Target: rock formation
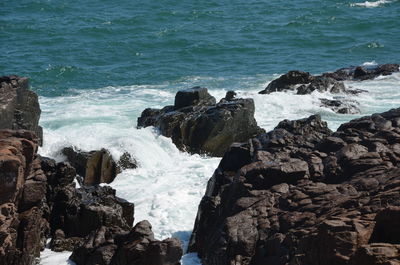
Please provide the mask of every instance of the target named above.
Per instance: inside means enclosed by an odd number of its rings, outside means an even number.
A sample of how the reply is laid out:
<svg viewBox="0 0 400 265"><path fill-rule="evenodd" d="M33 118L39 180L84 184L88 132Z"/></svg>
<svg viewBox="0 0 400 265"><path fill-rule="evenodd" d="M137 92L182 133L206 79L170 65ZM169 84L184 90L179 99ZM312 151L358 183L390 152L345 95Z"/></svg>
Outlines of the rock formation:
<svg viewBox="0 0 400 265"><path fill-rule="evenodd" d="M86 152L79 150L73 147L64 147L61 152L67 157L68 162L70 162L73 167L75 167L78 174L83 177L83 185L96 185L102 183L111 183L115 179L116 175L120 173L121 169L118 164L114 160L109 151L105 149L97 150ZM127 162L125 157L123 161Z"/></svg>
<svg viewBox="0 0 400 265"><path fill-rule="evenodd" d="M288 264L311 265L400 264L400 232L399 227L400 203L400 108L383 113L357 119L344 124L333 134L319 116L312 116L306 119L292 121L284 120L272 131L240 144L233 144L224 156L208 184L206 192L200 204L191 240L189 246L189 251L198 252L204 265L221 265L230 264L253 265L263 264L280 265Z"/></svg>
<svg viewBox="0 0 400 265"><path fill-rule="evenodd" d="M42 128L38 125L41 112L38 100L38 96L32 91L29 88L28 80L26 77L10 76L4 76L0 78L0 129L11 129L16 130L23 129L33 131L39 139L39 144L42 144L43 135Z"/></svg>
<svg viewBox="0 0 400 265"><path fill-rule="evenodd" d="M155 239L151 227L150 223L146 221L141 221L130 231L117 231L119 229L102 227L88 236L85 240L84 244L75 250L70 258L78 265L95 265L99 264L110 265L127 265L131 264L140 265L179 265L183 253L181 244L179 240L172 238L161 241Z"/></svg>
<svg viewBox="0 0 400 265"><path fill-rule="evenodd" d="M173 138L171 139L178 148L194 153L208 154L214 156L222 156L233 142L242 141L246 140L264 131L258 127L254 117L254 103L252 99L235 99L231 91L228 96L216 104L215 98L208 93L206 88L195 87L190 89L180 91L176 94L174 106L167 106L162 109L145 109L138 119L138 127L155 126L162 135Z"/></svg>
<svg viewBox="0 0 400 265"><path fill-rule="evenodd" d="M16 131L6 130L0 130L0 264L15 265L29 265L33 264L36 258L44 248L49 231L49 224L46 218L49 210L46 203L46 177L40 167L40 160L36 154L38 143L36 136L32 132L21 130Z"/></svg>
<svg viewBox="0 0 400 265"><path fill-rule="evenodd" d="M258 93L261 94L268 94L281 91L294 90L299 94L303 95L312 93L314 91L337 93L344 92L353 94L363 92L363 91L346 90L342 81L349 80L366 80L374 78L381 75L389 75L395 72L399 72L399 64L382 64L384 65L368 66L361 66L338 69L334 72L327 73L317 76L310 75L308 72L296 71L291 71L270 82L266 88Z"/></svg>

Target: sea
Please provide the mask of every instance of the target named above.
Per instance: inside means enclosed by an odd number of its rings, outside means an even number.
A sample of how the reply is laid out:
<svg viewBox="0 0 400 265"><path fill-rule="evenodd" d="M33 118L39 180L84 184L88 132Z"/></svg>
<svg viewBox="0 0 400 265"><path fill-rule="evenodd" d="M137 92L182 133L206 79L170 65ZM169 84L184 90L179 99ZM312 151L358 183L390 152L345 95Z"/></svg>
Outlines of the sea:
<svg viewBox="0 0 400 265"><path fill-rule="evenodd" d="M88 0L84 1L58 0L1 0L0 5L0 75L13 74L30 77L31 89L38 93L42 111L40 123L44 130L44 143L39 152L60 161L65 159L60 153L61 148L72 145L86 151L107 148L117 160L123 152L128 152L137 159L140 167L123 171L110 185L117 190L117 195L135 204L135 221L150 220L157 238L178 237L186 248L191 233L199 202L204 193L206 184L221 159L178 151L170 139L159 135L154 128L137 129L137 119L146 107L158 108L173 104L177 90L198 86L208 87L210 93L219 100L230 90L235 90L239 97L253 98L256 106L255 118L260 126L268 131L274 128L282 119L298 119L319 113L333 131L342 123L361 116L400 107L400 73L361 82L351 81L345 83L346 87L369 91L356 96L345 96L358 101L361 114L353 115L336 114L331 110L320 106L319 97L332 99L343 96L316 92L310 95L297 95L291 92L279 92L268 95L258 94L270 81L291 70L301 70L316 74L350 66L400 63L400 0L360 1L356 0L294 1L270 0L213 0L209 1L167 0L142 1L138 0ZM40 265L75 264L68 259L70 252L57 253L45 248L39 261ZM182 265L200 265L200 261L194 253L182 257Z"/></svg>

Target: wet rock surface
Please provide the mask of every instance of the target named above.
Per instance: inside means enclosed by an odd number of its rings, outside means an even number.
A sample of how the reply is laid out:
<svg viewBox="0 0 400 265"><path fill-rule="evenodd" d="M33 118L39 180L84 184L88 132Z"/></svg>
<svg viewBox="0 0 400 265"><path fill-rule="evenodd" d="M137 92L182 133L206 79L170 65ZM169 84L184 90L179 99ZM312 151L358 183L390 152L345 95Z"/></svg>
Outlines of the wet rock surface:
<svg viewBox="0 0 400 265"><path fill-rule="evenodd" d="M400 206L400 108L394 110L357 119L341 125L337 132L331 132L323 121L317 116L295 121L284 120L272 131L242 143L233 145L224 156L208 184L205 195L201 201L188 251L198 252L204 265L240 264L244 265L269 264L277 265L292 264L306 265L395 264L400 264L399 248L400 240L398 225Z"/></svg>
<svg viewBox="0 0 400 265"><path fill-rule="evenodd" d="M0 77L0 129L8 129L19 130L21 129L33 131L39 139L37 143L42 144L43 136L42 128L38 125L41 112L38 100L38 96L32 91L29 88L28 78L15 76L4 76Z"/></svg>
<svg viewBox="0 0 400 265"><path fill-rule="evenodd" d="M79 175L83 177L83 185L97 185L101 183L111 183L115 178L121 171L121 169L118 164L113 158L108 150L104 149L87 152L82 151L74 147L64 147L61 152L67 157L67 159L76 170ZM123 160L123 166L132 166L132 159L125 154Z"/></svg>
<svg viewBox="0 0 400 265"><path fill-rule="evenodd" d="M328 73L324 73L323 76L330 77L334 79L339 81L352 80L359 81L373 79L381 75L386 76L384 75L389 75L396 72L399 72L399 64L382 64L380 65L360 66L344 68L339 69L334 72Z"/></svg>
<svg viewBox="0 0 400 265"><path fill-rule="evenodd" d="M254 101L251 99L236 99L234 94L230 93L227 97L216 103L215 98L208 93L206 88L196 87L190 89L179 91L176 95L174 106L167 106L162 109L145 109L138 119L138 127L155 126L162 135L172 138L175 145L180 149L193 153L208 154L214 156L222 156L233 142L244 141L263 132L258 126L254 118Z"/></svg>
<svg viewBox="0 0 400 265"><path fill-rule="evenodd" d="M178 265L183 254L181 243L178 239L171 238L160 241L155 239L153 234L151 224L147 221L142 221L137 224L130 231L126 231L114 228L110 228L102 227L88 235L85 239L84 244L74 250L71 259L78 265L94 265L98 264L111 265L126 265L130 264L141 265Z"/></svg>
<svg viewBox="0 0 400 265"><path fill-rule="evenodd" d="M48 208L46 202L46 177L40 167L40 160L36 153L38 146L38 142L35 134L31 132L22 130L17 131L7 130L0 130L0 264L15 265L28 265L33 264L36 259L44 248L49 231L49 224L46 218L48 214Z"/></svg>
<svg viewBox="0 0 400 265"><path fill-rule="evenodd" d="M344 99L337 99L331 100L321 98L323 99L320 99L322 108L323 107L325 107L329 108L335 112L341 114L357 114L361 113L361 111L358 106L360 106L358 102L354 100Z"/></svg>

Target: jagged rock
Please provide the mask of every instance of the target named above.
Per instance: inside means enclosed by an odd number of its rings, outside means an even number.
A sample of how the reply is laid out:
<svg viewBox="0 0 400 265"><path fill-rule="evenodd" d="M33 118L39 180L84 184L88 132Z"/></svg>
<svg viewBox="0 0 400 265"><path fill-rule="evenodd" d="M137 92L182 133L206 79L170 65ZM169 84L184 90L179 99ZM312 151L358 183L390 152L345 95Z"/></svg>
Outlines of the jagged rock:
<svg viewBox="0 0 400 265"><path fill-rule="evenodd" d="M336 99L334 100L324 99L320 99L321 103L321 107L331 108L334 112L341 114L357 114L361 113L361 111L358 107L359 103L357 101L344 99L340 100Z"/></svg>
<svg viewBox="0 0 400 265"><path fill-rule="evenodd" d="M310 94L314 91L316 90L320 92L325 92L336 93L345 92L346 90L345 86L344 86L343 82L337 81L333 78L320 76L315 76L317 77L314 77L310 84L304 84L297 88L297 94L303 95L306 94Z"/></svg>
<svg viewBox="0 0 400 265"><path fill-rule="evenodd" d="M314 77L307 72L297 71L289 71L289 72L270 82L267 87L263 90L258 93L261 94L268 94L273 92L277 92L287 90L293 90L296 85L303 84L307 84L313 81Z"/></svg>
<svg viewBox="0 0 400 265"><path fill-rule="evenodd" d="M84 152L73 147L67 147L63 148L61 152L66 156L68 160L77 171L77 173L83 177L83 185L96 185L102 183L111 183L115 179L116 175L120 173L121 170L118 165L114 160L108 150L104 149L87 152Z"/></svg>
<svg viewBox="0 0 400 265"><path fill-rule="evenodd" d="M70 258L73 261L78 265L94 265L98 264L111 265L126 265L130 264L141 265L179 265L183 253L181 243L175 238L166 239L162 241L156 240L151 229L151 224L147 221L141 221L130 231L119 231L112 228L101 227L97 231L93 232L85 239L85 243L80 247L74 250Z"/></svg>
<svg viewBox="0 0 400 265"><path fill-rule="evenodd" d="M282 265L286 264L311 265L400 264L398 224L400 214L400 108L383 113L360 118L341 125L335 133L331 132L318 116L296 121L283 121L273 131L234 145L227 151L207 186L206 192L200 204L188 251L197 252L204 265L239 264L244 265L273 264Z"/></svg>
<svg viewBox="0 0 400 265"><path fill-rule="evenodd" d="M56 230L50 243L50 248L51 250L56 252L71 251L83 244L84 240L83 238L79 237L75 237L65 238L65 234L62 230L58 229L59 230Z"/></svg>
<svg viewBox="0 0 400 265"><path fill-rule="evenodd" d="M67 238L74 237L85 237L91 232L102 226L111 227L119 227L122 229L128 229L132 226L134 219L134 205L122 199L115 196L115 190L107 186L85 186L77 189L72 177L76 171L67 163L56 163L50 159L42 160L42 167L49 179L49 185L48 200L51 208L50 221L52 233L59 229L62 230Z"/></svg>
<svg viewBox="0 0 400 265"><path fill-rule="evenodd" d="M125 152L121 155L121 156L118 162L118 166L122 169L133 169L137 168L138 164L136 160L129 154L131 153Z"/></svg>
<svg viewBox="0 0 400 265"><path fill-rule="evenodd" d="M138 119L138 127L155 126L163 136L171 137L176 146L182 150L188 151L192 153L203 153L215 156L222 156L233 142L243 141L264 131L258 127L254 117L254 103L252 99L239 99L223 100L215 105L215 99L208 93L206 88L195 87L191 89L178 92L176 97L174 106L167 106L160 110L154 109L145 109Z"/></svg>
<svg viewBox="0 0 400 265"><path fill-rule="evenodd" d="M15 265L31 265L39 255L41 250L44 248L49 229L49 225L45 217L47 215L46 198L46 177L40 167L40 162L36 153L38 147L38 143L36 137L33 132L21 130L17 131L5 130L0 130L0 264Z"/></svg>
<svg viewBox="0 0 400 265"><path fill-rule="evenodd" d="M19 130L21 129L33 131L39 139L38 142L41 145L43 138L43 133L42 128L38 125L41 112L38 100L38 96L33 91L29 90L28 78L15 76L2 76L0 79L0 129L8 129Z"/></svg>

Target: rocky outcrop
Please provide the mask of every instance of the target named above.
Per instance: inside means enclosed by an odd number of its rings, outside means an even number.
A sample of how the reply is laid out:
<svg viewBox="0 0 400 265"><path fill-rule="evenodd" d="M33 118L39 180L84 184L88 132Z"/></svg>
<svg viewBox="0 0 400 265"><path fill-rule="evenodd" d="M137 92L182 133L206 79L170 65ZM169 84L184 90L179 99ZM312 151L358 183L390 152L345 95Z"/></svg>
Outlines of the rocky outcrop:
<svg viewBox="0 0 400 265"><path fill-rule="evenodd" d="M36 136L32 132L21 130L17 131L5 130L0 130L0 264L15 265L31 265L39 255L45 244L49 231L49 225L45 217L48 215L48 208L46 202L46 177L40 167L40 161L36 153L38 146L38 142Z"/></svg>
<svg viewBox="0 0 400 265"><path fill-rule="evenodd" d="M120 173L121 169L118 165L114 160L109 151L105 149L97 150L86 152L79 150L73 147L64 147L61 152L67 157L67 159L76 170L79 175L83 177L83 185L97 185L101 183L111 183L115 179L116 175ZM125 163L127 158L124 158Z"/></svg>
<svg viewBox="0 0 400 265"><path fill-rule="evenodd" d="M84 237L102 226L111 227L118 227L126 230L132 227L134 219L134 205L122 199L115 196L115 190L107 186L85 186L77 189L74 181L75 174L75 169L67 163L56 163L51 159L42 159L42 168L46 175L49 181L48 192L48 201L51 212L49 218L53 235L57 230L61 230L65 238L76 237Z"/></svg>
<svg viewBox="0 0 400 265"><path fill-rule="evenodd" d="M206 192L201 202L189 246L189 251L198 252L204 265L240 264L245 265L269 264L274 265L295 264L304 265L400 264L399 252L400 236L398 227L400 206L400 108L383 113L365 117L344 124L333 134L319 116L312 116L306 119L294 121L283 121L272 131L243 143L233 145L224 156L208 184Z"/></svg>
<svg viewBox="0 0 400 265"><path fill-rule="evenodd" d="M215 98L208 93L206 88L195 87L190 89L180 91L176 94L174 106L167 106L162 109L145 109L138 119L138 127L155 126L163 136L172 137L172 140L179 149L195 153L208 154L214 156L222 156L233 142L243 141L261 133L263 130L258 127L254 117L254 103L252 99L236 99L232 93L216 104Z"/></svg>
<svg viewBox="0 0 400 265"><path fill-rule="evenodd" d="M358 90L346 90L346 89L342 81L351 80L358 80L360 81L374 78L381 75L389 75L395 72L399 72L399 64L382 64L384 65L368 66L361 66L345 68L342 68L331 73L326 73L316 76L311 75L307 72L297 71L291 71L270 82L266 88L258 93L261 94L269 94L273 92L276 92L292 90L296 91L299 95L309 94L316 90L320 92L340 93L343 92L351 94L357 94L366 91Z"/></svg>
<svg viewBox="0 0 400 265"><path fill-rule="evenodd" d="M183 253L181 244L179 240L172 238L161 241L155 239L151 227L150 223L146 221L141 221L130 231L119 231L117 229L102 227L92 233L85 239L85 243L80 247L75 249L70 259L78 265L95 265L99 264L110 265L127 265L131 264L140 265L179 265Z"/></svg>
<svg viewBox="0 0 400 265"><path fill-rule="evenodd" d="M39 144L42 144L43 135L42 128L38 125L41 112L38 100L38 96L32 91L29 88L28 80L26 77L10 76L0 77L0 129L10 129L17 130L21 129L33 131L39 139Z"/></svg>
<svg viewBox="0 0 400 265"><path fill-rule="evenodd" d="M334 72L324 73L323 76L330 77L334 79L339 81L352 80L360 81L364 80L373 79L381 75L386 76L384 75L389 75L396 72L399 72L399 64L384 64L380 65L360 66L344 68L339 69Z"/></svg>

